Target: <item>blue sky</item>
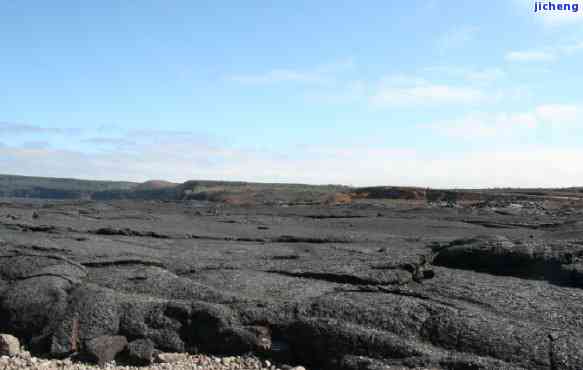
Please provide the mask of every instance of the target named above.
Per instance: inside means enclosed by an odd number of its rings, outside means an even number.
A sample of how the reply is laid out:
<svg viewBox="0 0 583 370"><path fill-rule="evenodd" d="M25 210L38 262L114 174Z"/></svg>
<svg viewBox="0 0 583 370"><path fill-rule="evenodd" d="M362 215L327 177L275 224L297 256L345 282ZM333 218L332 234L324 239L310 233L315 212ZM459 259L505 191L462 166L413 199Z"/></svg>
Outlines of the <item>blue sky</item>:
<svg viewBox="0 0 583 370"><path fill-rule="evenodd" d="M140 181L155 178L179 181L190 179L218 179L279 182L412 185L442 187L487 186L583 186L583 72L583 13L550 12L533 14L534 0L455 1L263 1L104 1L83 3L63 1L1 2L0 9L0 173Z"/></svg>

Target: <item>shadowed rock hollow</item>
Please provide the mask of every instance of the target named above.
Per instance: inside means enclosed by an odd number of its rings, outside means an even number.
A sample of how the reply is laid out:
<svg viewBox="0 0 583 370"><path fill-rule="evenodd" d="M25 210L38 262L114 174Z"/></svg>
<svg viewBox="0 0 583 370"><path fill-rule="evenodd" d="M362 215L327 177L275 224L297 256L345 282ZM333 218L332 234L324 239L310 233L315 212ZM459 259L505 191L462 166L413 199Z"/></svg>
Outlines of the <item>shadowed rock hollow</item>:
<svg viewBox="0 0 583 370"><path fill-rule="evenodd" d="M390 366L452 369L583 369L583 213L576 207L563 208L509 204L496 206L436 207L421 203L356 202L339 206L229 206L196 201L34 202L4 202L0 211L0 330L20 337L33 352L62 358L76 352L86 360L99 361L111 357L146 363L155 351L230 354L253 352L279 360L324 369L380 369Z"/></svg>

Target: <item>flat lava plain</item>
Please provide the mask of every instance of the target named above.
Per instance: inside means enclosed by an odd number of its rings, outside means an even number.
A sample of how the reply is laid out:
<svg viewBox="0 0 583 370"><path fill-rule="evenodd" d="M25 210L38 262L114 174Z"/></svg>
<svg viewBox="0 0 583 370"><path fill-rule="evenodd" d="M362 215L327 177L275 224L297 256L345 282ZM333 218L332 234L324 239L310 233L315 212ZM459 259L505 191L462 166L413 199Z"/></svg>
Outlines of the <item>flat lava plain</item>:
<svg viewBox="0 0 583 370"><path fill-rule="evenodd" d="M140 359L140 349L221 354L255 353L285 363L306 365L314 369L382 369L391 366L461 369L583 369L583 208L579 203L539 201L491 201L460 204L407 201L355 202L337 205L231 205L200 201L117 200L113 201L59 201L14 199L0 203L0 331L18 336L35 354L58 357L89 355L96 339L124 337L128 344L124 352L133 362Z"/></svg>

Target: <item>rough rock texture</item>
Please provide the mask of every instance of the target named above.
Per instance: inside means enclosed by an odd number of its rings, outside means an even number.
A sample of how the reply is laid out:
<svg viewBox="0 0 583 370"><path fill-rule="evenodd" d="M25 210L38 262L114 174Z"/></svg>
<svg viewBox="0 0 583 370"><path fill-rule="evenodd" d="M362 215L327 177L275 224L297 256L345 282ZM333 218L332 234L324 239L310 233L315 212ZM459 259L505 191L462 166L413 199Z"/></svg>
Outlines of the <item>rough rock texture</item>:
<svg viewBox="0 0 583 370"><path fill-rule="evenodd" d="M334 206L232 206L193 201L176 202L130 201L104 202L28 202L3 202L0 211L0 331L15 335L35 354L62 358L76 354L102 363L113 359L146 364L160 352L201 352L225 356L252 353L285 363L300 364L315 369L572 369L583 369L583 208L578 204L487 203L464 205L366 201Z"/></svg>
<svg viewBox="0 0 583 370"><path fill-rule="evenodd" d="M583 262L583 244L579 241L570 241L552 242L537 240L519 240L511 241L508 237L496 235L485 235L467 239L460 239L444 244L437 243L433 247L437 254L433 264L463 269L466 269L501 275L510 275L526 278L546 280L555 284L578 287L583 287L583 277L580 273Z"/></svg>
<svg viewBox="0 0 583 370"><path fill-rule="evenodd" d="M128 355L129 359L133 364L138 365L149 365L153 361L154 357L155 350L154 343L147 339L139 339L135 340L128 344Z"/></svg>
<svg viewBox="0 0 583 370"><path fill-rule="evenodd" d="M122 336L101 336L88 340L85 344L85 353L89 356L99 365L104 365L113 362L120 353L126 349L128 343L126 338Z"/></svg>

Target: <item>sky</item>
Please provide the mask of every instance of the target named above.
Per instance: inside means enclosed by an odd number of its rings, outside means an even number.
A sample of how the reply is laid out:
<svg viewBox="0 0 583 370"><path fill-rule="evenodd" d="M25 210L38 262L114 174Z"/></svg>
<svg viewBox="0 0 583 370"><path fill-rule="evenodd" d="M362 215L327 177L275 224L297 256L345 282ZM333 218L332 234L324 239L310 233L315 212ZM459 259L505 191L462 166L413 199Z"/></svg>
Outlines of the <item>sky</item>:
<svg viewBox="0 0 583 370"><path fill-rule="evenodd" d="M563 0L559 3L581 3L579 12L534 12L534 0L455 1L435 0L314 0L277 1L104 0L91 2L26 0L0 2L0 174L140 181L163 179L177 182L202 179L354 185L406 185L430 187L583 187L583 1Z"/></svg>

